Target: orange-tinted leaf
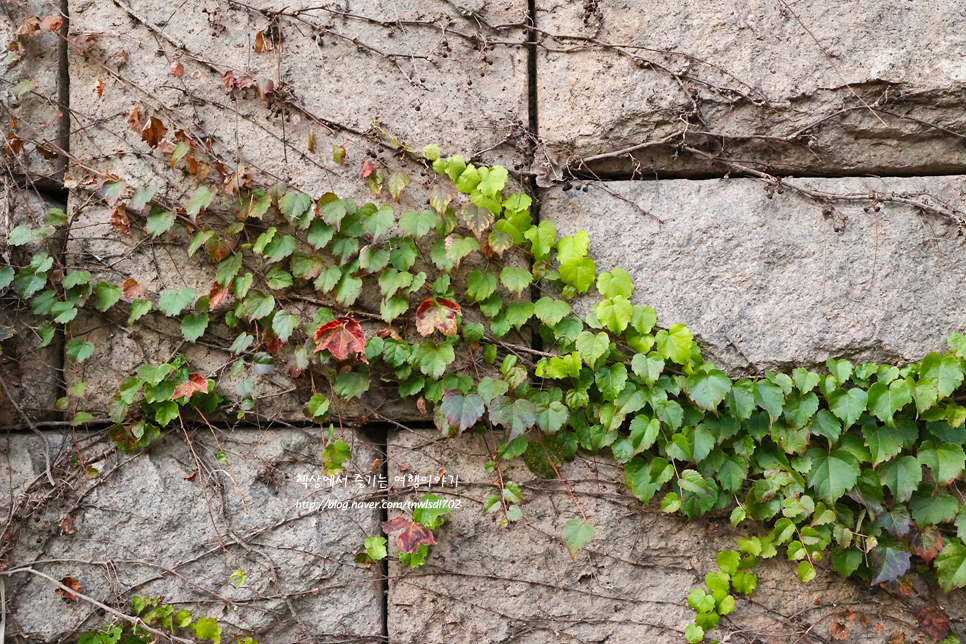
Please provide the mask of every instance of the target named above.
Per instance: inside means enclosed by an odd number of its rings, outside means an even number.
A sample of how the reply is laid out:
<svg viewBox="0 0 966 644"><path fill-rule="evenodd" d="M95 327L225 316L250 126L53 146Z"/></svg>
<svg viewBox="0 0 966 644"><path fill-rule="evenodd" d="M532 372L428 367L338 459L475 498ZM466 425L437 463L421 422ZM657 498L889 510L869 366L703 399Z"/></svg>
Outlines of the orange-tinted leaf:
<svg viewBox="0 0 966 644"><path fill-rule="evenodd" d="M382 524L383 529L385 533L389 534L401 530L403 531L398 538L397 544L400 551L409 554L415 553L419 549L420 545L434 545L436 544L432 531L421 524L408 520L403 517L398 517Z"/></svg>
<svg viewBox="0 0 966 644"><path fill-rule="evenodd" d="M849 637L849 632L847 628L843 625L837 622L833 622L830 627L830 633L833 638L837 640L847 640Z"/></svg>
<svg viewBox="0 0 966 644"><path fill-rule="evenodd" d="M73 591L79 591L81 583L70 575L65 575L60 583ZM55 589L55 594L60 595L66 603L77 601L77 597L67 590L61 588Z"/></svg>
<svg viewBox="0 0 966 644"><path fill-rule="evenodd" d="M167 129L160 120L153 116L149 120L148 124L141 130L142 140L148 143L153 148L157 147L164 137L167 131Z"/></svg>
<svg viewBox="0 0 966 644"><path fill-rule="evenodd" d="M447 337L454 337L457 332L457 316L461 314L461 309L459 305L449 300L438 297L426 297L419 305L416 312L416 329L423 337L428 336L437 330Z"/></svg>
<svg viewBox="0 0 966 644"><path fill-rule="evenodd" d="M189 375L188 379L178 385L175 389L172 395L172 399L177 399L183 397L189 398L195 393L207 393L209 385L208 381L205 377L198 373L193 373Z"/></svg>
<svg viewBox="0 0 966 644"><path fill-rule="evenodd" d="M336 360L347 360L352 352L358 356L365 355L365 336L358 322L351 318L343 317L327 323L319 327L314 336L316 347L312 354L327 349Z"/></svg>
<svg viewBox="0 0 966 644"><path fill-rule="evenodd" d="M258 53L265 51L270 51L272 47L271 41L266 39L263 31L259 31L256 35L255 39L255 43L253 46L253 50Z"/></svg>
<svg viewBox="0 0 966 644"><path fill-rule="evenodd" d="M95 86L98 98L101 98L106 87L106 85L101 79L97 79Z"/></svg>
<svg viewBox="0 0 966 644"><path fill-rule="evenodd" d="M910 547L914 553L928 563L943 550L943 538L939 530L936 526L927 526L924 528L914 532L910 535L909 542Z"/></svg>
<svg viewBox="0 0 966 644"><path fill-rule="evenodd" d="M52 15L44 18L39 24L39 29L50 32L56 32L60 30L63 25L63 18L59 15Z"/></svg>
<svg viewBox="0 0 966 644"><path fill-rule="evenodd" d="M948 635L950 618L942 608L930 609L932 608L922 607L916 613L916 618L921 628L936 640L944 639Z"/></svg>
<svg viewBox="0 0 966 644"><path fill-rule="evenodd" d="M209 294L209 310L215 310L218 306L225 298L230 291L226 288L221 287L217 282L212 288Z"/></svg>
<svg viewBox="0 0 966 644"><path fill-rule="evenodd" d="M375 169L375 164L371 160L367 159L361 162L361 173L364 178L368 178L372 174Z"/></svg>
<svg viewBox="0 0 966 644"><path fill-rule="evenodd" d="M126 208L124 204L120 204L114 208L111 215L110 223L112 227L125 234L131 234L131 230L129 218L126 214Z"/></svg>
<svg viewBox="0 0 966 644"><path fill-rule="evenodd" d="M122 283L122 290L124 298L132 301L136 299L144 299L147 292L147 285L138 282L134 278L129 278Z"/></svg>
<svg viewBox="0 0 966 644"><path fill-rule="evenodd" d="M136 131L140 132L143 128L143 123L141 120L139 113L139 106L137 105L131 109L126 118L126 121L129 126Z"/></svg>
<svg viewBox="0 0 966 644"><path fill-rule="evenodd" d="M179 77L183 75L185 71L183 64L179 61L175 60L170 63L170 68L171 72L174 77Z"/></svg>
<svg viewBox="0 0 966 644"><path fill-rule="evenodd" d="M905 634L900 631L894 631L890 636L888 640L888 644L904 644L906 640Z"/></svg>

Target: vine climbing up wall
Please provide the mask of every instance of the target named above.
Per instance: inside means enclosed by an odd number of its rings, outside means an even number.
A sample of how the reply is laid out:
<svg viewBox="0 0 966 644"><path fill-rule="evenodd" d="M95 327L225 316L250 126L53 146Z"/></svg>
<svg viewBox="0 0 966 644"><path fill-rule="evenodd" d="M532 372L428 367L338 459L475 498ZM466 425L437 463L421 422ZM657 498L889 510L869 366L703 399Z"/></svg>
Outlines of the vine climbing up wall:
<svg viewBox="0 0 966 644"><path fill-rule="evenodd" d="M628 23L609 4L251 5L235 2L117 2L7 6L6 131L0 375L5 436L0 553L0 633L22 642L214 641L659 641L959 641L966 570L962 511L966 432L961 251L964 219L958 72L916 38L944 41L962 19L944 8L916 18L916 31L880 42L881 32L906 10L884 2L852 31L827 7L774 6L633 8Z"/></svg>

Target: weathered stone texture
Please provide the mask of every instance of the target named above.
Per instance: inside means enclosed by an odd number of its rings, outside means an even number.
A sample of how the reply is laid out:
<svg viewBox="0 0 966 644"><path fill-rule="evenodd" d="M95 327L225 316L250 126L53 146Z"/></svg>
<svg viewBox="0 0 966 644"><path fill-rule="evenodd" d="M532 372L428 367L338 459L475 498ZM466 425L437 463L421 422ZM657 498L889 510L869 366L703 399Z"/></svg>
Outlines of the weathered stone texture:
<svg viewBox="0 0 966 644"><path fill-rule="evenodd" d="M541 213L564 235L585 229L590 234L590 253L602 272L619 265L631 274L637 287L632 300L655 308L660 326L683 323L693 331L708 357L732 373L754 373L797 366L819 366L831 357L865 361L915 361L932 351L943 351L949 333L966 330L966 270L958 259L966 247L954 221L918 213L914 206L884 202L865 213L874 192L884 196L894 194L927 204L941 200L960 212L966 199L966 178L958 176L919 178L861 178L790 180L786 183L809 187L825 193L854 195L853 201L835 203L827 217L823 205L787 189L771 198L762 183L748 179L688 181L590 183L588 192L556 189L547 193Z"/></svg>
<svg viewBox="0 0 966 644"><path fill-rule="evenodd" d="M72 6L72 34L96 34L91 40L80 38L70 57L72 107L76 113L71 140L73 153L87 166L113 173L138 185L171 183L172 171L126 122L126 116L136 105L143 120L153 114L169 128L181 128L197 143L210 140L212 154L232 169L239 161L256 170L268 182L284 181L317 197L328 190L350 197L366 189L358 176L361 161L377 158L416 177L421 168L394 157L391 142L397 139L420 151L425 144L438 143L446 154L481 154L510 166L523 162L523 148L515 149L527 120L526 59L523 30L516 27L489 28L484 25L522 25L527 3L515 0L460 11L447 2L390 2L306 8L280 3L261 3L257 10L229 1L191 2L174 8L163 2L148 0L131 3L128 12L111 3L85 1ZM248 75L251 87L230 93L222 82L222 75L230 71L238 80ZM348 149L344 167L332 162L332 145L343 145ZM273 90L262 95L257 84L272 83ZM183 65L184 74L174 78L171 65ZM315 153L309 151L309 135L315 136ZM76 180L83 172L78 166L72 170ZM107 84L99 95L98 80Z"/></svg>
<svg viewBox="0 0 966 644"><path fill-rule="evenodd" d="M57 32L40 29L40 21L62 15L60 1L32 0L22 3L8 4L0 16L0 49L8 55L0 88L0 99L10 112L3 112L5 145L18 154L4 157L4 170L12 175L29 176L31 181L52 184L62 181L66 159L57 153L56 147L65 147L67 127L66 107L62 103L66 93L63 61L66 55L66 43ZM21 91L17 89L19 84L26 81Z"/></svg>
<svg viewBox="0 0 966 644"><path fill-rule="evenodd" d="M756 1L745 3L674 0L659 5L635 0L604 0L587 3L538 0L536 24L541 31L537 83L540 135L547 148L538 158L551 180L561 165L584 171L579 161L648 143L652 146L588 163L596 173L678 176L726 172L728 167L676 149L686 129L689 143L715 155L779 173L852 174L963 172L964 115L960 100L966 84L966 16L958 3L913 4L902 0L884 0L860 5L844 0L800 4Z"/></svg>
<svg viewBox="0 0 966 644"><path fill-rule="evenodd" d="M481 644L515 642L632 642L679 643L694 614L686 605L686 593L702 584L706 572L716 572L715 555L721 549L735 550L737 535L725 519L690 522L641 505L622 484L623 470L609 459L580 457L558 468L590 522L596 526L595 538L572 561L560 535L567 520L582 516L568 492L556 479L539 479L517 459L500 464L503 481L515 481L524 493L523 519L507 529L499 528L500 513L484 514L481 507L486 495L499 493L498 472L486 473L483 467L495 445L493 436L444 440L436 432L402 432L389 437L389 478L407 474L435 475L442 468L459 477L459 485L404 493L394 498L415 498L429 491L460 504L435 533L438 544L432 547L426 565L414 570L390 563L388 622L391 642L428 644L470 640ZM874 603L867 589L841 579L824 561L815 581L802 585L795 576L794 563L779 558L758 563L759 587L750 599L738 598L736 609L708 639L792 642L805 632L829 639L829 627L837 621L847 626L853 642L880 642L898 630L915 639L915 607L879 593ZM965 612L961 597L950 595L941 602L951 616ZM849 612L867 610L874 606L877 612L866 612L869 623Z"/></svg>
<svg viewBox="0 0 966 644"><path fill-rule="evenodd" d="M14 467L14 495L24 494L26 481L43 480L22 498L12 522L13 548L6 557L10 568L29 566L58 580L68 574L80 581L82 594L127 611L132 596L157 596L198 616L214 617L225 627L224 642L230 634L249 635L266 644L297 641L331 641L335 637L364 640L381 634L383 617L379 571L352 563L365 538L378 532L379 509L352 508L351 501L371 498L374 488L355 486L354 475L368 476L377 452L355 430L346 428L340 436L350 443L354 454L347 471L349 484L334 486L298 483L298 476L321 476L319 429L218 432L218 444L207 427L189 431L191 448L180 428L170 431L144 454L119 455L103 434L77 436L86 464L100 471L96 479L75 476L80 468L66 466L66 459L77 454L72 437L48 434L56 449L64 450L57 476L67 475L72 488L52 495L46 487L40 438L29 434L11 435L3 441L3 459ZM99 628L109 619L84 601L64 603L47 580L23 572L7 578L7 637L16 642L57 642L75 640L80 631ZM315 510L295 507L298 501L348 502L350 507ZM237 567L244 570L248 579L240 589L228 578ZM6 474L0 484L6 518L11 494ZM215 455L224 449L228 464L219 464ZM77 532L62 527L65 512Z"/></svg>
<svg viewBox="0 0 966 644"><path fill-rule="evenodd" d="M18 306L16 295L8 289L0 298L0 325L12 329L15 334L0 345L0 377L23 412L34 421L48 420L57 415L54 404L59 395L61 357L56 340L46 348L39 348L41 340L34 330L45 320L42 316L35 315L26 307ZM44 217L51 208L63 208L63 205L34 192L4 185L0 193L0 261L17 266L27 265L34 253L45 252L51 255L57 254L55 240L18 247L7 245L8 234L20 224L35 228L42 226ZM26 421L0 388L0 427L13 426L26 427Z"/></svg>

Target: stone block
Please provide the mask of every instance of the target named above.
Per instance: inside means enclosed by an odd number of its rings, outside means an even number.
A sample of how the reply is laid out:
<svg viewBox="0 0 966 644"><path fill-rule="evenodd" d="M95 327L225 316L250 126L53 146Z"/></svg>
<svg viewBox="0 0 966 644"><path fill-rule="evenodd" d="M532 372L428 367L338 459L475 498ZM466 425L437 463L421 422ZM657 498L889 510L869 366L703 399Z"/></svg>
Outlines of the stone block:
<svg viewBox="0 0 966 644"><path fill-rule="evenodd" d="M58 479L64 482L56 494L45 485L39 438L31 433L8 436L6 458L13 464L31 464L25 479L40 477L43 483L21 495L6 542L8 569L27 566L58 580L69 574L80 582L80 593L130 614L131 598L163 596L165 602L190 610L194 617L214 617L224 628L223 641L249 635L263 643L377 638L382 631L382 582L380 571L353 562L366 537L379 532L379 510L351 506L374 495L374 489L356 486L353 477L370 475L377 450L355 430L347 427L337 434L352 447L352 458L347 465L348 485L328 486L299 482L324 473L318 457L323 445L318 429L215 431L204 427L169 430L143 454L120 454L101 432L48 437L66 453L56 465ZM65 603L48 580L23 571L6 577L7 636L15 642L56 642L101 627L111 619L83 600ZM96 478L84 477L82 469L66 461L80 452L85 465L100 472ZM239 568L248 576L242 587L228 578ZM5 474L0 486L4 500L10 498Z"/></svg>
<svg viewBox="0 0 966 644"><path fill-rule="evenodd" d="M673 644L684 641L684 629L695 614L686 604L687 592L702 585L706 573L717 572L715 556L720 549L736 549L738 535L725 519L685 522L679 515L669 516L654 506L644 507L623 487L623 470L610 459L580 456L558 468L580 505L580 510L559 480L538 478L517 459L501 463L500 474L483 470L498 441L493 435L447 440L432 431L391 433L388 446L390 480L404 474L435 475L441 468L459 477L458 487L435 487L432 492L459 504L436 533L426 565L414 570L391 561L388 612L389 637L392 642L430 644L469 640L483 644L513 641L542 642L648 642ZM892 633L917 637L915 608L880 592L874 599L867 588L843 580L824 562L817 578L808 584L798 582L794 563L779 558L758 563L758 589L747 598L738 596L736 609L707 638L725 640L738 634L754 641L794 641L807 635L829 639L831 624L845 625L852 642L881 642ZM498 477L517 483L523 492L523 519L503 529L498 524L502 513L484 514L482 504L487 495L499 493ZM568 519L581 517L581 510L596 528L594 539L571 559L560 534ZM950 594L941 604L953 616L966 610L961 594ZM398 490L394 500L415 499L426 491Z"/></svg>
<svg viewBox="0 0 966 644"><path fill-rule="evenodd" d="M808 4L674 0L660 5L638 0L603 0L586 3L539 0L536 7L541 46L537 50L537 89L540 136L547 148L537 155L545 183L559 177L561 168L604 176L694 177L726 174L730 166L676 147L683 141L713 157L719 156L754 168L780 174L925 174L963 172L962 146L966 119L958 101L966 83L966 69L962 57L966 19L958 5L917 6L901 0L877 0L860 6L845 0Z"/></svg>
<svg viewBox="0 0 966 644"><path fill-rule="evenodd" d="M547 192L541 212L564 235L586 229L590 238L590 253L601 272L620 266L629 272L637 285L632 300L655 308L660 326L684 323L692 330L708 358L732 374L759 374L768 369L789 370L797 366L821 367L828 358L846 358L855 362L917 361L931 351L945 352L948 334L966 330L964 299L966 272L959 258L966 249L957 220L966 200L966 177L807 179L788 180L781 192L771 193L761 181L743 179L589 183L588 191L555 189ZM831 199L828 205L794 192L791 186L802 186ZM948 218L926 213L911 203L939 208Z"/></svg>
<svg viewBox="0 0 966 644"><path fill-rule="evenodd" d="M13 153L4 164L6 173L20 177L28 177L33 182L53 187L62 181L66 160L56 149L66 149L69 122L65 101L67 96L66 75L66 24L63 13L66 4L56 0L30 0L9 6L0 19L0 49L6 53L4 80L0 93L4 106L10 110L3 113L5 145ZM57 22L58 16L62 21L60 28Z"/></svg>
<svg viewBox="0 0 966 644"><path fill-rule="evenodd" d="M261 3L258 8L225 0L191 3L175 8L156 0L140 0L123 6L85 1L72 6L71 105L76 114L71 141L73 154L83 162L72 169L73 180L80 184L86 170L116 174L134 184L164 186L180 175L125 122L135 106L143 123L153 115L166 126L172 142L175 128L203 147L210 143L210 156L233 169L242 162L270 185L281 180L316 196L328 191L354 198L367 189L358 175L363 160L419 175L420 165L407 164L396 145L403 142L418 150L431 143L439 144L445 154L459 154L511 166L523 164L528 113L524 21L527 3L517 0L461 9L443 0L372 3L354 10L327 6L297 10L283 3ZM342 166L332 160L334 145L348 149ZM222 79L230 72L242 88L229 91Z"/></svg>

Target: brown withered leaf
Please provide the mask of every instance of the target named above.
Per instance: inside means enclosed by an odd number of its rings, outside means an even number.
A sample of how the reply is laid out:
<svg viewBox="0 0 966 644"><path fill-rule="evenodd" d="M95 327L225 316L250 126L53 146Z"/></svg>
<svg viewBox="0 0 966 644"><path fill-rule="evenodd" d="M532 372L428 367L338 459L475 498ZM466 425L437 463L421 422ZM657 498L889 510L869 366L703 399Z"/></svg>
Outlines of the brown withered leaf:
<svg viewBox="0 0 966 644"><path fill-rule="evenodd" d="M160 120L152 116L141 131L142 140L148 143L152 148L156 148L163 139L167 131L167 129Z"/></svg>
<svg viewBox="0 0 966 644"><path fill-rule="evenodd" d="M264 31L258 31L255 38L255 43L252 48L257 53L261 53L265 51L271 51L273 47L271 40L265 37Z"/></svg>
<svg viewBox="0 0 966 644"><path fill-rule="evenodd" d="M70 575L65 575L60 583L73 591L79 591L81 585L79 581ZM56 588L55 594L60 595L65 602L69 603L77 601L77 597L69 591L62 588Z"/></svg>
<svg viewBox="0 0 966 644"><path fill-rule="evenodd" d="M34 148L42 155L44 159L49 160L53 160L59 158L59 155L54 151L49 149L44 146L38 144Z"/></svg>
<svg viewBox="0 0 966 644"><path fill-rule="evenodd" d="M60 522L58 524L61 530L61 535L69 535L77 532L73 519L67 512L62 514Z"/></svg>
<svg viewBox="0 0 966 644"><path fill-rule="evenodd" d="M22 36L34 37L40 30L40 20L36 17L31 17L19 26L16 32L17 36Z"/></svg>
<svg viewBox="0 0 966 644"><path fill-rule="evenodd" d="M259 78L257 82L257 86L261 99L268 102L268 95L274 93L275 85L273 80L269 78Z"/></svg>
<svg viewBox="0 0 966 644"><path fill-rule="evenodd" d="M843 625L837 622L833 622L830 627L830 633L833 638L837 640L847 640L849 637L849 632L847 628Z"/></svg>
<svg viewBox="0 0 966 644"><path fill-rule="evenodd" d="M394 328L390 327L385 328L381 329L377 332L377 336L383 339L391 338L401 342L402 338L398 332Z"/></svg>
<svg viewBox="0 0 966 644"><path fill-rule="evenodd" d="M199 70L192 73L191 77L195 80L202 84L207 84L208 80L207 76L203 72Z"/></svg>
<svg viewBox="0 0 966 644"><path fill-rule="evenodd" d="M186 477L184 477L184 480L191 482L193 482L196 478L199 472L199 470L195 470L190 476Z"/></svg>
<svg viewBox="0 0 966 644"><path fill-rule="evenodd" d="M400 551L409 554L415 553L419 548L420 545L434 545L436 544L432 531L420 524L402 517L398 517L382 524L382 528L387 535L401 530L402 532L398 538L397 544Z"/></svg>
<svg viewBox="0 0 966 644"><path fill-rule="evenodd" d="M900 631L894 631L890 636L888 640L888 644L905 644L906 640L905 634Z"/></svg>
<svg viewBox="0 0 966 644"><path fill-rule="evenodd" d="M949 625L950 619L947 613L941 608L931 608L923 607L916 611L916 619L922 629L936 640L944 639L949 633Z"/></svg>
<svg viewBox="0 0 966 644"><path fill-rule="evenodd" d="M365 353L365 345L366 339L361 327L357 321L348 317L343 317L324 324L319 327L314 335L314 340L316 347L312 354L327 349L336 360L347 360L352 353L357 358L361 358Z"/></svg>
<svg viewBox="0 0 966 644"><path fill-rule="evenodd" d="M50 32L56 32L60 30L63 25L63 18L59 15L52 15L44 18L39 24L39 29Z"/></svg>
<svg viewBox="0 0 966 644"><path fill-rule="evenodd" d="M189 375L188 379L176 386L171 398L176 399L183 397L189 399L196 393L208 393L209 382L204 376L198 373L193 373Z"/></svg>
<svg viewBox="0 0 966 644"><path fill-rule="evenodd" d="M147 284L137 282L134 278L129 278L122 283L122 292L125 299L132 301L136 299L143 299L147 293Z"/></svg>
<svg viewBox="0 0 966 644"><path fill-rule="evenodd" d="M264 336L264 344L268 353L272 356L276 356L284 345L283 341L273 334L267 333Z"/></svg>
<svg viewBox="0 0 966 644"><path fill-rule="evenodd" d="M126 212L126 206L123 204L119 204L113 209L110 221L110 225L120 232L126 234L131 234L130 222Z"/></svg>
<svg viewBox="0 0 966 644"><path fill-rule="evenodd" d="M7 135L7 144L5 149L8 154L15 155L19 153L22 149L25 142L14 133L10 131Z"/></svg>

